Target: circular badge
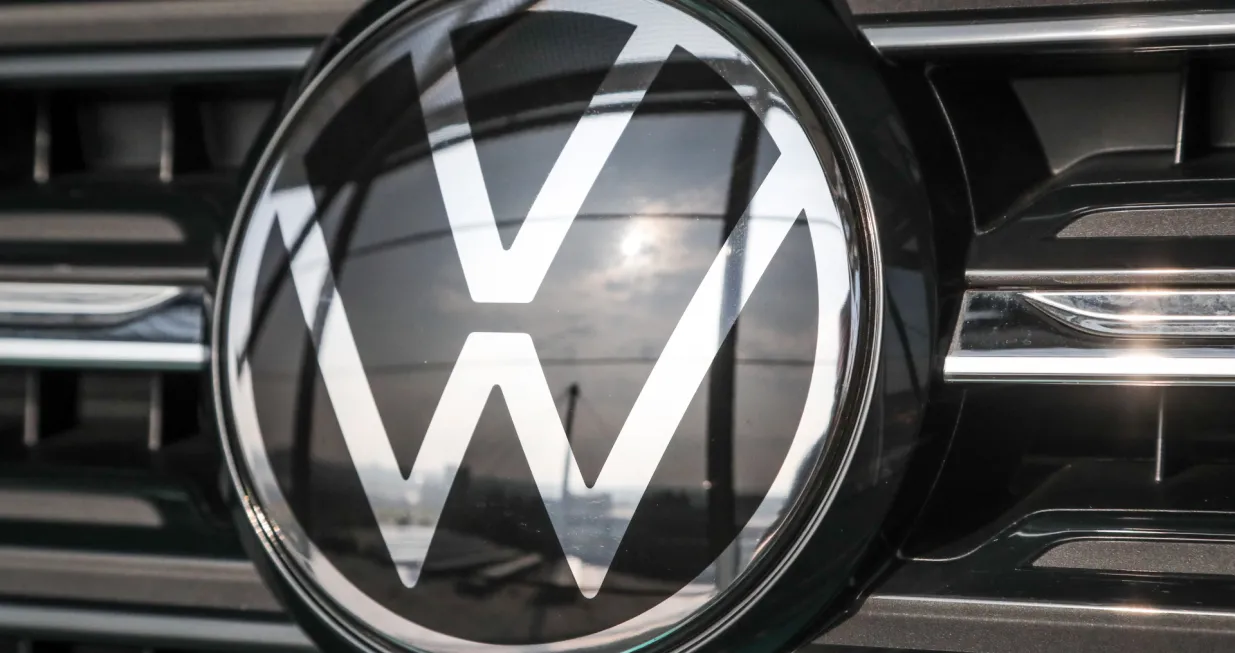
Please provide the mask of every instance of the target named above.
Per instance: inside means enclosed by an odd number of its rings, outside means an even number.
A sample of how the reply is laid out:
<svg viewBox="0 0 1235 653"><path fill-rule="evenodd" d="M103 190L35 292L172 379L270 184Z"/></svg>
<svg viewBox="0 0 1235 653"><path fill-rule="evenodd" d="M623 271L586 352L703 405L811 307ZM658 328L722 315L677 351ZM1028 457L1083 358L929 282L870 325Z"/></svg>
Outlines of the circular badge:
<svg viewBox="0 0 1235 653"><path fill-rule="evenodd" d="M353 643L453 652L485 644L523 651L623 650L657 641L699 641L741 611L783 573L829 510L855 449L876 376L883 292L875 224L865 216L835 117L748 16L664 0L409 2L391 9L332 57L288 112L255 171L230 243L216 318L215 386L228 457L261 551L288 595Z"/></svg>

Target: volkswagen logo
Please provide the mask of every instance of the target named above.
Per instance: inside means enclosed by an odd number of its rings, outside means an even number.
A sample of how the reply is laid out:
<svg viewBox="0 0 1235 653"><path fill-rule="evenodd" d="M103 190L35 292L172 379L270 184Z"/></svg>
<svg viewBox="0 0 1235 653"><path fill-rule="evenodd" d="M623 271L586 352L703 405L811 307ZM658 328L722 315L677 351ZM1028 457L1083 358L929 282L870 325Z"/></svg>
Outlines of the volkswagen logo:
<svg viewBox="0 0 1235 653"><path fill-rule="evenodd" d="M252 176L226 257L215 325L216 398L229 461L263 565L291 604L336 636L365 647L457 652L486 644L521 651L624 650L661 641L684 647L704 642L776 584L839 503L879 380L885 294L879 228L847 134L808 71L754 14L735 5L705 9L667 0L462 1L393 4L365 23L330 55L288 110Z"/></svg>

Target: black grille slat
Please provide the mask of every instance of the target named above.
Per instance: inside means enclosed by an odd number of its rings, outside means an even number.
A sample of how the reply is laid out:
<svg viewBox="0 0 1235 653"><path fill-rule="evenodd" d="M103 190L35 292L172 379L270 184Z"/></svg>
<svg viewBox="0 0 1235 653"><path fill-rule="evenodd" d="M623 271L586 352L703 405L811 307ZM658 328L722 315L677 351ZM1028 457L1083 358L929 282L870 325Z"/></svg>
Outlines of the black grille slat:
<svg viewBox="0 0 1235 653"><path fill-rule="evenodd" d="M818 643L872 647L1013 652L1040 645L1066 650L1226 650L1235 630L1235 603L1228 595L1232 577L1223 567L1187 557L1197 550L1227 556L1235 547L1235 409L1235 331L1225 329L1235 278L1235 260L1227 254L1235 234L1235 128L1235 35L1230 8L1219 3L977 3L939 0L949 11L883 10L856 16L857 25L901 76L930 87L930 95L905 92L900 109L909 116L937 106L964 176L938 192L966 199L936 210L941 300L950 310L931 401L942 426L922 434L935 440L921 457L930 490L924 499L904 492L915 513L893 559L849 621L823 634ZM1042 557L1069 541L1075 544L1064 565ZM928 135L911 134L916 150L942 147ZM926 168L944 156L918 153Z"/></svg>

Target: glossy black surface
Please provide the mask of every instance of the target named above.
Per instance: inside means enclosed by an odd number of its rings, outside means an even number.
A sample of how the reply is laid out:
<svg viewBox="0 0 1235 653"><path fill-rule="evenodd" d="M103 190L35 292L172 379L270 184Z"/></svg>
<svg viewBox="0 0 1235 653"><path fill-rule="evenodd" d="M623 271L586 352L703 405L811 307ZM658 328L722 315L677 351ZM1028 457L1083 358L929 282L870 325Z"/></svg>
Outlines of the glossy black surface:
<svg viewBox="0 0 1235 653"><path fill-rule="evenodd" d="M428 160L413 154L426 148L419 112L405 109L416 84L409 61L393 64L332 118L304 155L308 182L323 194L323 225L334 251L336 292L346 298L351 326L403 473L408 473L464 341L474 332L519 331L531 334L561 412L573 411L572 450L588 483L594 483L632 404L736 215L779 154L767 133L743 123L757 120L728 86L693 56L683 53L665 65L600 176L534 301L524 305L472 304ZM731 526L712 533L707 517L708 441L719 414L708 405L709 382L700 388L646 495L612 496L583 521L611 519L611 511L637 511L604 588L594 600L576 596L551 525L539 502L518 436L502 402L491 397L462 465L465 477L433 490L450 493L423 571L425 582L407 590L382 548L365 544L377 531L317 374L292 284L280 280L286 259L277 250L266 258L270 305L258 304L252 359L262 431L282 487L302 523L352 581L396 613L433 630L485 643L533 643L571 638L615 626L657 605L691 582L716 583L705 569L751 519L773 519L755 512L784 459L805 397L817 326L809 237L804 224L794 230L750 300L734 338L736 394L720 400L732 406L736 511ZM590 44L584 56L532 73L553 83L504 89L487 72L524 55L497 44L460 58L460 75L474 125L497 124L492 134L478 128L476 143L507 247L535 193L631 29L588 17L546 14L453 36L458 45L497 29L514 49L575 34ZM534 569L489 587L478 571L531 554L539 559ZM543 125L505 124L507 116L548 112ZM402 133L365 134L362 125L400 124ZM757 525L742 543L745 557L760 543ZM675 99L687 93L699 93L698 102ZM426 537L410 528L405 537Z"/></svg>
<svg viewBox="0 0 1235 653"><path fill-rule="evenodd" d="M1149 541L1168 559L1149 561L1161 568L1187 567L1180 541L1228 542L1233 518L1231 389L1218 388L1139 389L1075 386L1046 389L1006 383L979 390L936 386L932 410L949 404L960 416L954 436L941 438L947 459L899 560L888 565L853 618L821 636L819 642L880 648L1024 653L1056 650L1137 651L1226 650L1234 634L1230 575L1116 570L1105 567L1033 568L1034 559L1061 542L1086 541L1098 552L1106 542ZM1230 287L1226 277L1075 275L1079 270L1229 269L1232 159L1227 127L1232 115L1227 83L1230 60L1215 49L1187 52L1174 46L1210 48L1217 38L1199 41L1103 41L1084 47L1039 42L1029 47L991 42L982 51L941 48L891 54L904 75L929 80L948 120L943 129L963 168L966 206L974 220L939 250L965 249L969 271L1030 271L1035 275L975 275L970 283L989 289L1040 290L1110 288ZM962 1L884 2L858 2L861 26L952 22L980 35L984 19L1009 22L1014 33L1018 19L1140 16L1169 11L1230 8L1219 3L1159 2L1004 2ZM1034 323L1051 318L1036 309L988 303L975 308L971 343L1015 347L1092 346L1090 336L1042 338ZM1083 237L1067 237L1089 216L1104 226ZM1101 216L1131 209L1119 224Z"/></svg>
<svg viewBox="0 0 1235 653"><path fill-rule="evenodd" d="M1114 230L1100 237L1062 238L1057 235L1075 221L1089 215L1123 209L1140 209L1142 221L1175 219L1169 212L1176 207L1210 207L1220 215L1235 214L1230 178L1235 166L1227 153L1179 166L1172 165L1169 153L1129 155L1111 155L1090 159L1061 174L1042 190L1025 199L990 231L976 236L970 251L969 268L973 270L1122 270L1176 268L1186 269L1229 268L1232 262L1226 252L1231 236L1209 235L1203 239L1184 236L1144 237L1145 229L1130 225L1131 235Z"/></svg>
<svg viewBox="0 0 1235 653"><path fill-rule="evenodd" d="M1009 387L967 391L959 425L944 468L913 535L902 548L902 562L892 565L872 592L878 595L944 600L1023 603L1028 606L1077 605L1106 610L1130 609L1229 612L1235 605L1229 598L1233 577L1224 574L1188 572L1187 548L1171 548L1175 542L1229 543L1234 532L1235 496L1230 483L1233 455L1230 388ZM1137 563L1160 572L1111 569L1105 563L1055 568L1036 566L1034 561L1057 544L1087 540L1096 551L1108 540L1157 542L1154 554L1167 558ZM925 616L908 607L906 627ZM1155 627L1157 615L1140 615L1146 627Z"/></svg>
<svg viewBox="0 0 1235 653"><path fill-rule="evenodd" d="M918 532L903 549L909 557L939 559L956 557L972 551L1009 526L1038 511L1068 509L1105 509L1224 510L1232 496L1219 482L1222 466L1209 470L1193 467L1189 476L1158 483L1153 472L1158 440L1157 414L1161 389L1125 387L1024 387L1012 386L965 391L965 402L955 437ZM1165 406L1171 419L1164 422L1164 451L1190 449L1189 441L1206 435L1219 442L1229 423L1220 407L1229 400L1230 389L1169 389ZM1227 458L1212 455L1212 463Z"/></svg>
<svg viewBox="0 0 1235 653"><path fill-rule="evenodd" d="M686 51L678 51L660 73L607 164L535 300L524 306L471 304L426 153L411 66L403 59L368 72L376 78L348 101L336 100L307 133L293 135L286 185L308 182L317 190L320 218L360 354L405 476L462 342L471 331L515 329L533 334L551 388L574 431L571 443L585 478L596 475L628 410L706 264L779 153L728 85ZM755 507L768 491L801 409L814 339L812 260L804 228L794 227L720 352L732 361L732 380L717 393L717 362L698 392L642 503L613 496L611 510L638 510L599 596L583 600L569 576L507 414L492 396L449 498L419 585L405 589L381 541L315 364L279 237L271 238L259 283L251 348L258 412L280 487L309 536L352 583L396 613L454 637L485 643L529 644L594 633L652 608L689 583L716 583L707 566L736 536L744 556L759 543L739 533L761 531ZM751 7L801 57L808 71L789 70L789 78L820 83L841 123L825 120L819 133L842 140L837 152L847 201L878 225L886 308L875 393L860 441L835 503L793 567L730 632L729 645L769 636L788 646L843 589L897 489L905 462L914 451L929 377L935 328L929 213L908 142L871 57L826 9L756 2ZM482 166L507 247L548 169L630 30L585 16L549 14L494 23L451 36L462 55L460 74ZM260 554L264 568L310 633L329 645L339 641L338 625ZM319 65L394 3L372 3L317 58ZM519 44L555 42L570 45L569 57L528 57ZM503 89L494 72L520 76L512 61L533 67L528 80ZM732 457L732 485L716 487L716 456ZM515 570L486 582L477 568L499 562ZM716 504L732 506L732 526L715 527ZM793 537L780 537L774 555L792 545Z"/></svg>
<svg viewBox="0 0 1235 653"><path fill-rule="evenodd" d="M79 181L57 182L49 186L37 186L32 183L16 184L0 193L0 276L13 280L126 282L206 284L221 245L229 196L227 183L165 185L140 181L102 181L90 175L79 175Z"/></svg>
<svg viewBox="0 0 1235 653"><path fill-rule="evenodd" d="M985 230L1015 204L1023 192L1048 179L1050 173L1041 145L1028 116L1010 81L1004 74L978 68L976 70L940 68L926 73L937 100L945 116L946 126L959 157L972 233Z"/></svg>
<svg viewBox="0 0 1235 653"><path fill-rule="evenodd" d="M1229 595L1233 578L1223 574L1158 573L1105 569L1100 566L1063 568L1035 566L1034 561L1059 543L1083 540L1094 542L1144 541L1161 543L1160 555L1181 557L1188 551L1183 548L1172 549L1171 543L1196 542L1230 545L1235 534L1227 501L1227 512L1185 513L1159 509L1059 510L1038 511L1016 523L972 552L952 559L910 561L881 584L878 594L892 595L1098 605L1125 607L1151 607L1161 609L1230 611L1235 605ZM1162 565L1187 566L1177 558ZM1127 500L1124 505L1154 505L1150 503ZM1090 475L1104 471L1113 476L1117 471L1089 469Z"/></svg>

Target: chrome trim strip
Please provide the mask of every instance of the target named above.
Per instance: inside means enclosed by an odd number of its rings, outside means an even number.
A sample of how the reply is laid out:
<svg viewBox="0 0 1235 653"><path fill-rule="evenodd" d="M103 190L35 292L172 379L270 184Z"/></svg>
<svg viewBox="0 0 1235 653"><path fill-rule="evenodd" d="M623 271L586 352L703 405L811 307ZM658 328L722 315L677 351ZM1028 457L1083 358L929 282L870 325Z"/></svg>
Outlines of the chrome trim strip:
<svg viewBox="0 0 1235 653"><path fill-rule="evenodd" d="M57 340L30 338L0 338L0 365L22 365L40 367L69 367L124 368L175 371L194 371L202 369L209 360L209 349L205 345L196 343L141 342L76 340Z"/></svg>
<svg viewBox="0 0 1235 653"><path fill-rule="evenodd" d="M7 265L0 263L0 280L42 283L103 283L130 284L182 284L196 286L213 286L214 280L207 267L126 267L91 265L80 266L74 265Z"/></svg>
<svg viewBox="0 0 1235 653"><path fill-rule="evenodd" d="M952 51L974 51L997 50L1023 51L1061 46L1074 47L1083 46L1119 50L1131 50L1196 40L1200 47L1212 47L1208 40L1235 37L1235 11L1198 12L1187 13L1122 15L1116 16L984 21L956 21L908 24L865 25L861 29L870 42L881 53L889 55Z"/></svg>
<svg viewBox="0 0 1235 653"><path fill-rule="evenodd" d="M92 321L96 318L110 321L136 315L154 309L185 294L187 289L174 286L161 286L0 282L0 324L6 323L6 318L25 316L60 316L71 317L75 320Z"/></svg>
<svg viewBox="0 0 1235 653"><path fill-rule="evenodd" d="M173 75L227 73L295 73L303 68L314 50L309 46L179 51L20 54L0 56L0 81L44 80L59 78L78 78L111 77L130 75Z"/></svg>
<svg viewBox="0 0 1235 653"><path fill-rule="evenodd" d="M0 365L19 365L31 367L77 367L128 368L150 370L200 370L209 361L209 352L203 341L206 298L201 289L171 285L46 283L35 282L0 282Z"/></svg>
<svg viewBox="0 0 1235 653"><path fill-rule="evenodd" d="M944 365L944 381L976 383L1083 383L1143 385L1235 385L1235 340L1220 340L1235 337L1235 292L1207 291L1131 291L1037 292L1013 290L968 290L964 296L957 324Z"/></svg>
<svg viewBox="0 0 1235 653"><path fill-rule="evenodd" d="M1118 353L1062 355L947 355L944 367L945 380L951 382L986 383L1014 382L1025 383L1089 383L1135 385L1222 385L1235 384L1235 348L1206 357L1194 355L1195 350L1165 350Z"/></svg>
<svg viewBox="0 0 1235 653"><path fill-rule="evenodd" d="M43 0L38 2L0 3L0 43L11 49L28 49L114 45L133 46L139 44L165 43L170 44L234 42L265 42L294 39L316 42L328 36L362 3L358 0L306 0L259 2L251 0L94 0L84 3L77 0Z"/></svg>
<svg viewBox="0 0 1235 653"><path fill-rule="evenodd" d="M1071 286L1077 285L1100 286L1124 285L1129 286L1160 285L1202 285L1235 284L1235 269L1184 269L1163 268L1157 269L1105 270L967 270L966 281L970 287L1025 287L1058 285Z"/></svg>
<svg viewBox="0 0 1235 653"><path fill-rule="evenodd" d="M1028 302L1057 320L1077 330L1104 337L1221 338L1235 337L1235 291L1218 291L1143 290L1139 291L1094 291L1026 292L1021 294Z"/></svg>

